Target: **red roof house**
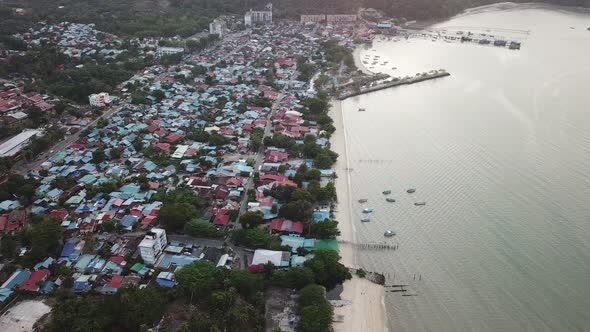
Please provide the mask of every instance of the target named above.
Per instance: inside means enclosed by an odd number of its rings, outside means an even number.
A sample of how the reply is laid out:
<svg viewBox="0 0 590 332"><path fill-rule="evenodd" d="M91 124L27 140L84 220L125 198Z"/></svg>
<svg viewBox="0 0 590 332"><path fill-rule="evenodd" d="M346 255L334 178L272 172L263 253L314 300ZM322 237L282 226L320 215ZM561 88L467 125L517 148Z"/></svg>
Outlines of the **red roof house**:
<svg viewBox="0 0 590 332"><path fill-rule="evenodd" d="M292 233L302 234L304 225L302 222L294 222L290 220L283 218L276 218L271 221L270 228L271 232L291 234Z"/></svg>
<svg viewBox="0 0 590 332"><path fill-rule="evenodd" d="M41 287L36 284L40 282L40 281L43 282L47 279L50 273L48 269L44 269L32 272L31 276L26 280L20 288L22 290L37 292L40 288Z"/></svg>
<svg viewBox="0 0 590 332"><path fill-rule="evenodd" d="M166 137L165 138L166 141L170 143L173 143L181 139L182 137L181 135L174 133L172 134L171 134Z"/></svg>
<svg viewBox="0 0 590 332"><path fill-rule="evenodd" d="M60 209L58 210L54 210L49 213L49 218L51 218L59 220L61 222L65 220L69 214L67 210L65 209Z"/></svg>
<svg viewBox="0 0 590 332"><path fill-rule="evenodd" d="M213 223L213 224L221 226L224 226L228 224L230 219L230 217L228 211L224 209L221 209L215 216Z"/></svg>
<svg viewBox="0 0 590 332"><path fill-rule="evenodd" d="M161 153L170 154L170 144L168 143L157 143L154 148L159 152Z"/></svg>
<svg viewBox="0 0 590 332"><path fill-rule="evenodd" d="M265 160L265 162L275 163L282 162L288 160L288 153L274 150L270 151L266 151Z"/></svg>

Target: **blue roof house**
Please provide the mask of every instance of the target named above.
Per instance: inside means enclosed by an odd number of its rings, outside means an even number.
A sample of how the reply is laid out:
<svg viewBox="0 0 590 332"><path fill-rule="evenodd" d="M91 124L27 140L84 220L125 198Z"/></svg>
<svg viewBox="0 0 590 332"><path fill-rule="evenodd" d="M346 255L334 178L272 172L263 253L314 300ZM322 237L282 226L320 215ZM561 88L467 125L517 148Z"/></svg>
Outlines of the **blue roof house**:
<svg viewBox="0 0 590 332"><path fill-rule="evenodd" d="M133 227L133 226L138 220L137 216L127 215L123 217L119 222L125 231L126 230L131 231Z"/></svg>

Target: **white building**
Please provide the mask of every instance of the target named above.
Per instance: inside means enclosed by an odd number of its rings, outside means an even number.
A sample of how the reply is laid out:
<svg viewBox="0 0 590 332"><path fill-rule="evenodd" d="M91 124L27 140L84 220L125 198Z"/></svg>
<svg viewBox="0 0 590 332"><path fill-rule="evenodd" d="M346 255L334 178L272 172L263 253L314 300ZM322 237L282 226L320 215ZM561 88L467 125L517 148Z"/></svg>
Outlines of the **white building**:
<svg viewBox="0 0 590 332"><path fill-rule="evenodd" d="M146 235L139 245L140 253L143 260L145 264L154 266L158 257L163 251L167 244L167 240L166 233L164 229L156 228L152 228Z"/></svg>
<svg viewBox="0 0 590 332"><path fill-rule="evenodd" d="M109 94L104 92L96 94L91 94L89 97L89 102L91 106L102 107L106 106L106 105L110 104L111 100Z"/></svg>
<svg viewBox="0 0 590 332"><path fill-rule="evenodd" d="M176 159L181 159L187 151L189 147L188 145L178 145L176 150L171 157L171 158Z"/></svg>
<svg viewBox="0 0 590 332"><path fill-rule="evenodd" d="M326 15L322 15L301 15L300 23L304 23L312 22L321 23L325 21L326 21Z"/></svg>
<svg viewBox="0 0 590 332"><path fill-rule="evenodd" d="M0 145L0 157L13 157L19 153L22 149L30 143L32 137L37 136L42 136L42 132L39 130L24 130L7 141L1 144Z"/></svg>
<svg viewBox="0 0 590 332"><path fill-rule="evenodd" d="M357 15L351 14L346 14L344 15L326 15L326 21L329 23L348 22L356 22L357 20Z"/></svg>
<svg viewBox="0 0 590 332"><path fill-rule="evenodd" d="M209 30L210 34L215 34L219 35L220 38L222 38L227 29L227 26L225 21L221 19L218 18L213 20L213 22L211 22L209 26Z"/></svg>
<svg viewBox="0 0 590 332"><path fill-rule="evenodd" d="M183 53L184 51L184 49L183 48L175 47L159 47L156 52L156 55L158 58L163 56L166 55L170 55L174 54Z"/></svg>
<svg viewBox="0 0 590 332"><path fill-rule="evenodd" d="M244 16L244 22L246 26L251 26L256 23L272 23L272 4L270 3L266 5L266 10L258 11L253 11L251 8Z"/></svg>

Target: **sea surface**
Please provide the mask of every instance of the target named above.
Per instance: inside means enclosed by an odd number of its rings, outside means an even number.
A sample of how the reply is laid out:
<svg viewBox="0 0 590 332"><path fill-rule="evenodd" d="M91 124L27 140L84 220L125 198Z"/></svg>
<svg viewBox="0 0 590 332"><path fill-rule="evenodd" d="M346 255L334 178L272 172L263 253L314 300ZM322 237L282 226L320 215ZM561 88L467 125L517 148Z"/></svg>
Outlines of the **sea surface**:
<svg viewBox="0 0 590 332"><path fill-rule="evenodd" d="M590 30L590 14L549 7L501 5L480 8L438 24L434 28L450 31L468 31L498 35L522 41L522 50L426 39L377 40L370 48L362 50L360 59L379 57L375 70L401 76L443 68L451 73L450 77L384 90L343 101L345 129L352 186L353 213L358 242L386 242L400 245L398 250L359 250L358 263L366 269L386 273L388 284L407 284L407 292L390 292L385 296L389 331L590 331ZM369 223L360 223L364 207L375 208ZM390 188L396 203L387 203L382 192ZM382 236L388 228L398 233L392 239ZM360 198L369 198L368 204L357 203ZM415 194L406 194L407 188L416 188ZM426 202L425 206L413 206L418 201Z"/></svg>

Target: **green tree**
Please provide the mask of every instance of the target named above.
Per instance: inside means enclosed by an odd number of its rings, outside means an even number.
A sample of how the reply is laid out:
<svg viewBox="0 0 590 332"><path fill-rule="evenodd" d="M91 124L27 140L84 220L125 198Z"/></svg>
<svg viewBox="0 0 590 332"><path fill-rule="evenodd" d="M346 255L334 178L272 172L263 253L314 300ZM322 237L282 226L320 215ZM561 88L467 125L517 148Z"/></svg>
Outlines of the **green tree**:
<svg viewBox="0 0 590 332"><path fill-rule="evenodd" d="M339 257L337 252L330 250L322 249L314 252L314 257L304 263L304 266L312 270L316 283L323 286L330 291L335 286L352 277L348 269L339 262Z"/></svg>
<svg viewBox="0 0 590 332"><path fill-rule="evenodd" d="M314 275L310 268L297 267L293 267L287 270L279 270L273 271L271 278L271 284L280 287L296 289L300 289L314 282Z"/></svg>
<svg viewBox="0 0 590 332"><path fill-rule="evenodd" d="M195 207L188 203L164 203L159 212L158 217L159 221L164 225L167 230L172 231L177 231L182 229L188 221L194 218L198 215L198 211Z"/></svg>
<svg viewBox="0 0 590 332"><path fill-rule="evenodd" d="M59 221L52 219L48 219L35 225L30 230L25 236L26 242L30 242L31 249L25 257L24 264L27 266L31 266L48 256L56 257L61 248L62 242L62 229Z"/></svg>
<svg viewBox="0 0 590 332"><path fill-rule="evenodd" d="M246 270L231 270L230 277L229 279L232 286L243 296L248 299L253 299L258 292L263 290L263 284L260 275L253 273Z"/></svg>
<svg viewBox="0 0 590 332"><path fill-rule="evenodd" d="M212 223L206 220L196 218L192 220L185 225L185 232L192 236L199 237L210 237L217 238L222 236L223 232L219 231Z"/></svg>
<svg viewBox="0 0 590 332"><path fill-rule="evenodd" d="M225 144L226 142L227 141L225 137L217 133L214 133L209 136L209 144L213 146L221 146Z"/></svg>
<svg viewBox="0 0 590 332"><path fill-rule="evenodd" d="M166 96L165 97L165 92L161 90L157 89L151 92L153 93L151 94L156 100L156 102L159 102L163 100Z"/></svg>
<svg viewBox="0 0 590 332"><path fill-rule="evenodd" d="M212 292L221 288L222 284L221 272L217 269L213 263L202 261L196 261L192 263L184 266L174 274L180 290L184 292L192 300L209 296Z"/></svg>
<svg viewBox="0 0 590 332"><path fill-rule="evenodd" d="M243 229L235 231L232 235L232 239L236 244L241 245L248 247L258 248L265 247L268 245L271 238L269 232L267 228L254 228L250 229Z"/></svg>
<svg viewBox="0 0 590 332"><path fill-rule="evenodd" d="M96 150L92 152L92 162L96 164L98 164L105 160L105 154L103 150Z"/></svg>
<svg viewBox="0 0 590 332"><path fill-rule="evenodd" d="M333 317L333 308L329 303L323 302L321 304L310 306L305 307L299 312L300 318L298 327L301 332L321 332L330 331L332 323Z"/></svg>
<svg viewBox="0 0 590 332"><path fill-rule="evenodd" d="M264 221L263 215L262 212L258 211L248 211L241 215L239 219L241 226L246 229L253 228L263 223Z"/></svg>
<svg viewBox="0 0 590 332"><path fill-rule="evenodd" d="M15 257L16 255L16 251L18 244L18 243L17 239L13 236L9 234L4 234L6 235L3 235L0 241L0 254L6 259L11 259Z"/></svg>
<svg viewBox="0 0 590 332"><path fill-rule="evenodd" d="M308 236L321 239L333 239L340 234L338 227L338 222L331 220L324 220L326 221L314 222L309 223L309 232Z"/></svg>
<svg viewBox="0 0 590 332"><path fill-rule="evenodd" d="M313 207L311 202L306 200L298 200L296 201L292 201L282 205L279 211L279 215L285 218L297 221L305 221L310 219L313 211Z"/></svg>
<svg viewBox="0 0 590 332"><path fill-rule="evenodd" d="M2 176L8 173L10 170L13 164L12 159L7 157L0 157L0 176Z"/></svg>
<svg viewBox="0 0 590 332"><path fill-rule="evenodd" d="M139 289L134 287L120 289L117 293L116 301L118 309L117 316L117 325L125 329L134 330L138 330L141 325L151 325L160 319L163 313L165 301L160 291L154 288Z"/></svg>
<svg viewBox="0 0 590 332"><path fill-rule="evenodd" d="M110 159L119 159L121 156L121 149L117 147L113 147L115 148L111 148L109 153L110 157Z"/></svg>

